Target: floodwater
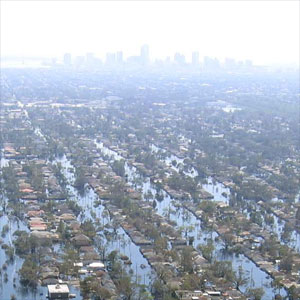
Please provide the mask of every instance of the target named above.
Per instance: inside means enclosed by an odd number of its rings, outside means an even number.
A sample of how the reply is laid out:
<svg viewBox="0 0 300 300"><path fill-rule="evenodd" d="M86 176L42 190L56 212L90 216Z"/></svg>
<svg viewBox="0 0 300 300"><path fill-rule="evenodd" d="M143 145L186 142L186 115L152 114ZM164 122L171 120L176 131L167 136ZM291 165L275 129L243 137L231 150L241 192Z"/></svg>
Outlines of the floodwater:
<svg viewBox="0 0 300 300"><path fill-rule="evenodd" d="M176 201L172 200L170 196L165 191L161 191L163 197L163 201L157 201L157 205L156 209L158 214L169 217L173 221L177 222L177 229L182 229L182 237L194 237L193 245L196 250L198 245L206 244L209 239L213 239L215 248L214 255L217 260L227 260L232 262L233 270L237 272L240 266L241 266L249 278L248 283L240 287L241 292L245 292L247 288L256 288L263 287L265 293L262 299L265 300L270 300L275 296L275 292L271 285L272 279L268 274L255 265L252 261L242 254L230 254L225 252L223 242L218 237L217 231L208 231L202 228L201 220L197 219L193 214L186 209L175 206ZM150 178L142 176L135 167L129 165L126 160L116 152L103 145L103 143L99 143L95 141L97 148L101 150L102 153L118 160L123 158L126 162L125 165L125 169L128 180L134 187L137 181L141 182L140 188L142 188L144 195L150 192L155 196L156 190L155 186L150 182ZM228 199L222 195L223 191L229 195L229 190L220 183L217 182L213 183L213 178L207 178L207 184L202 187L214 196L214 201L222 201L227 203ZM183 163L183 159L171 155L165 159L165 163L169 164L175 159L179 163ZM197 176L197 171L193 168L189 171L193 176ZM286 291L282 288L279 293L283 296L286 296ZM155 148L160 150L158 147L154 146Z"/></svg>

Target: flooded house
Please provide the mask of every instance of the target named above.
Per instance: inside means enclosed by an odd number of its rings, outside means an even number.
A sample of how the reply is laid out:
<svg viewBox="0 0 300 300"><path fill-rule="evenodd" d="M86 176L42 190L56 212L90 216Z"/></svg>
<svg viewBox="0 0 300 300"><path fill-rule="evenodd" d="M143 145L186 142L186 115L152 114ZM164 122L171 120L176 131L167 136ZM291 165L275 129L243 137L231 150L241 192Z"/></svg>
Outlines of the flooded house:
<svg viewBox="0 0 300 300"><path fill-rule="evenodd" d="M69 299L70 294L68 285L64 284L56 284L54 285L49 285L47 286L48 290L48 299Z"/></svg>

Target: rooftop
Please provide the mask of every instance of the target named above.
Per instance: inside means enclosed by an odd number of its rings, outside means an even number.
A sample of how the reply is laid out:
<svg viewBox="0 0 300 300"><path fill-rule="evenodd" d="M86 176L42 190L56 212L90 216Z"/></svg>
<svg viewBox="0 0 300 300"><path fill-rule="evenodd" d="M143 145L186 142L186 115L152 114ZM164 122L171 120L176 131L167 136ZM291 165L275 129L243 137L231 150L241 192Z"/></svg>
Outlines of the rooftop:
<svg viewBox="0 0 300 300"><path fill-rule="evenodd" d="M48 285L48 292L52 294L53 293L69 293L69 290L68 285L64 284L57 284L55 285Z"/></svg>

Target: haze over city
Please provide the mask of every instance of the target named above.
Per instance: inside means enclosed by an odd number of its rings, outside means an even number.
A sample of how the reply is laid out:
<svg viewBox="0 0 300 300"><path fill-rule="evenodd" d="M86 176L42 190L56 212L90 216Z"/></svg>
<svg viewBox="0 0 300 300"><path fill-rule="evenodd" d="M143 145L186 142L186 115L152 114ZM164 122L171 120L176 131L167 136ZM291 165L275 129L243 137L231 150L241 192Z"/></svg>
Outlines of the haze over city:
<svg viewBox="0 0 300 300"><path fill-rule="evenodd" d="M61 57L65 53L69 52L75 55L83 55L90 52L103 59L107 52L123 51L125 57L139 54L139 47L144 44L149 44L151 48L151 60L158 58L164 59L168 56L173 57L175 52L181 53L191 60L191 54L194 50L199 52L200 57L209 56L223 60L228 57L240 60L250 59L256 64L299 64L299 1L142 1L1 1L1 57L18 56Z"/></svg>

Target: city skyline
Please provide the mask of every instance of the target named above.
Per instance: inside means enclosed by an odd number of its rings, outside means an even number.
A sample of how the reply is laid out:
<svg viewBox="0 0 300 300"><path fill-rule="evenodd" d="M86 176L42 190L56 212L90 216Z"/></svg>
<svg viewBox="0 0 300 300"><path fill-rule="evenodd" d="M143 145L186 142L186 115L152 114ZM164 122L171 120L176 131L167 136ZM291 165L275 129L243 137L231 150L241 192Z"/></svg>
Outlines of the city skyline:
<svg viewBox="0 0 300 300"><path fill-rule="evenodd" d="M238 60L250 59L256 64L263 65L293 63L299 64L299 1L244 1L240 4L236 1L185 1L147 2L139 3L135 1L114 1L110 3L105 1L62 1L58 2L16 1L1 1L1 55L58 57L68 52L78 55L89 52L95 53L98 57L104 58L107 52L115 53L121 49L124 54L124 58L139 54L140 46L147 43L151 46L151 59L172 57L176 51L190 58L192 52L199 52L199 57L210 56L223 60L227 57L232 57Z"/></svg>
<svg viewBox="0 0 300 300"><path fill-rule="evenodd" d="M74 55L71 53L65 53L60 57L38 57L34 58L26 57L2 57L2 62L4 67L8 67L12 66L9 62L18 62L25 65L32 60L40 63L41 66L46 65L72 67L76 67L83 66L93 68L97 68L101 66L117 67L124 66L137 66L141 67L162 66L177 66L181 67L188 66L193 66L194 68L209 69L237 69L253 67L254 66L252 61L248 59L241 60L237 60L233 58L225 58L224 60L220 60L216 57L212 57L208 56L200 57L198 51L193 51L188 58L181 53L177 52L163 59L157 58L152 60L150 54L151 53L149 45L145 44L141 46L139 55L125 57L123 51L111 52L106 53L105 57L101 58L91 52L88 52L83 55ZM8 66L4 63L8 61Z"/></svg>
<svg viewBox="0 0 300 300"><path fill-rule="evenodd" d="M107 52L104 57L99 57L96 53L88 52L81 55L74 55L70 52L64 53L62 61L65 65L69 65L71 60L73 64L76 59L84 59L88 62L94 59L106 64L115 63L122 63L137 60L144 65L157 62L172 62L177 63L198 65L202 63L203 64L210 60L214 60L219 63L228 64L226 65L242 62L249 61L253 62L246 58L241 60L237 60L232 57L226 57L222 60L217 57L209 56L200 56L199 51L193 51L187 56L177 51L175 51L168 56L163 59L159 57L153 58L151 56L151 47L147 44L145 44L140 47L140 51L137 55L127 56L123 54L125 53L121 50L114 52ZM59 60L60 60L60 57L54 57Z"/></svg>
<svg viewBox="0 0 300 300"><path fill-rule="evenodd" d="M226 57L222 60L217 57L207 56L200 56L199 51L193 51L187 56L177 51L170 52L170 55L164 58L157 57L155 58L151 57L151 47L147 44L143 44L140 49L135 55L129 56L121 50L114 52L108 52L102 57L92 52L87 52L80 55L75 55L71 52L67 52L60 56L56 57L13 57L2 57L2 61L11 60L24 60L36 59L45 62L50 61L68 66L84 63L91 66L95 63L110 65L116 65L124 63L130 63L144 65L144 66L159 63L165 63L189 64L196 66L211 64L210 63L219 65L221 64L227 67L232 67L239 64L240 65L244 63L252 65L252 60L246 58L241 60L237 60L232 57Z"/></svg>

